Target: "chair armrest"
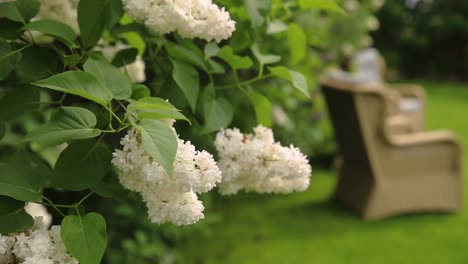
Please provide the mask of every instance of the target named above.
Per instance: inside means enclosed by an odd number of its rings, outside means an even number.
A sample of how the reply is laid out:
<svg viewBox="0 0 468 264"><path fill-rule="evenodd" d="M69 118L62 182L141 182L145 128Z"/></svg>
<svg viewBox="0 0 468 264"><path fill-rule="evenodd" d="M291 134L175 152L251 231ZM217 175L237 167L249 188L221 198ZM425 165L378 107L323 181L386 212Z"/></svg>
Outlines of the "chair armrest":
<svg viewBox="0 0 468 264"><path fill-rule="evenodd" d="M394 135L387 139L393 147L392 150L392 155L388 156L387 161L394 169L395 175L406 175L408 173L417 171L421 173L432 173L435 171L439 171L453 172L460 176L462 165L462 150L461 145L455 135L449 131L441 130L440 131L422 132Z"/></svg>
<svg viewBox="0 0 468 264"><path fill-rule="evenodd" d="M422 100L424 100L426 96L425 97L425 92L424 88L419 85L413 84L386 84L388 87L394 90L398 91L399 95L403 97L414 97L419 98Z"/></svg>
<svg viewBox="0 0 468 264"><path fill-rule="evenodd" d="M386 118L384 125L384 133L387 138L392 138L392 139L387 141L391 142L392 140L395 135L407 134L409 133L418 132L418 129L415 129L414 123L412 119L407 116L403 115L399 114L401 115L392 115Z"/></svg>
<svg viewBox="0 0 468 264"><path fill-rule="evenodd" d="M393 135L391 142L392 144L398 146L406 146L421 145L433 143L446 143L456 145L460 145L459 141L455 135L451 132L447 130L438 130L440 131L423 132L409 133L405 134Z"/></svg>

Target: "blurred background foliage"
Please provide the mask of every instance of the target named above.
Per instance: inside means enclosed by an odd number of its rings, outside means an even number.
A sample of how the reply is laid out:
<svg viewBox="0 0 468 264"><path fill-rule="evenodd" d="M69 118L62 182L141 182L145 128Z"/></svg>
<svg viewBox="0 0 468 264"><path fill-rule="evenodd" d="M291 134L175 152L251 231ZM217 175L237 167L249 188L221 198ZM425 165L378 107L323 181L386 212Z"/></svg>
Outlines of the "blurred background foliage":
<svg viewBox="0 0 468 264"><path fill-rule="evenodd" d="M439 79L466 80L468 67L468 30L467 23L468 1L446 0L395 0L387 1L382 9L376 13L381 25L380 29L373 34L375 43L386 59L389 67L393 71L392 78L418 78Z"/></svg>

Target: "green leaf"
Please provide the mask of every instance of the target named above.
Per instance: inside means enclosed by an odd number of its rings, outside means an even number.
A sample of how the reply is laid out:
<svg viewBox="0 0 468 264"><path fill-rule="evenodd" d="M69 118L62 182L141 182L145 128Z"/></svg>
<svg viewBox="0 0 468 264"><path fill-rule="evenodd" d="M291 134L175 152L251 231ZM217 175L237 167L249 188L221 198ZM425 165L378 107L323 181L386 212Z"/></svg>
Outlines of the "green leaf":
<svg viewBox="0 0 468 264"><path fill-rule="evenodd" d="M131 99L136 100L146 97L150 97L151 93L149 88L147 86L140 84L133 84L132 87L132 92Z"/></svg>
<svg viewBox="0 0 468 264"><path fill-rule="evenodd" d="M0 140L5 136L6 130L6 125L4 121L0 121Z"/></svg>
<svg viewBox="0 0 468 264"><path fill-rule="evenodd" d="M124 188L120 183L118 179L118 177L115 173L111 171L111 172L107 174L105 178L95 186L91 187L91 190L95 192L97 194L103 197L109 198L120 199L124 199L129 195L129 191L125 189Z"/></svg>
<svg viewBox="0 0 468 264"><path fill-rule="evenodd" d="M289 23L287 33L288 45L291 52L290 62L291 66L296 64L305 58L307 51L307 39L304 31L301 26L295 23Z"/></svg>
<svg viewBox="0 0 468 264"><path fill-rule="evenodd" d="M53 187L62 188L67 190L78 191L94 186L109 172L111 165L112 153L103 145L99 144L94 140L85 140L83 141L77 141L69 145L60 155L55 165L51 184Z"/></svg>
<svg viewBox="0 0 468 264"><path fill-rule="evenodd" d="M51 174L50 170L44 162L37 157L27 152L19 152L8 159L0 162L0 195L3 195L11 197L17 200L26 201L41 201L42 197L38 190L42 188L47 184L50 179Z"/></svg>
<svg viewBox="0 0 468 264"><path fill-rule="evenodd" d="M202 69L206 72L208 72L208 67L203 57L200 56L200 55L193 51L183 46L179 45L166 44L165 48L169 55L174 59L179 59L194 65Z"/></svg>
<svg viewBox="0 0 468 264"><path fill-rule="evenodd" d="M80 0L78 6L78 22L80 30L81 40L83 45L86 49L96 44L99 40L104 29L107 24L110 17L109 0Z"/></svg>
<svg viewBox="0 0 468 264"><path fill-rule="evenodd" d="M0 196L0 234L6 234L20 232L27 229L32 227L34 223L33 219L30 215L25 212L24 207L25 206L24 202L21 202L6 196Z"/></svg>
<svg viewBox="0 0 468 264"><path fill-rule="evenodd" d="M29 85L20 85L6 92L6 93L0 100L0 120L10 120L18 117L26 113L30 113L38 108L39 104L38 103L40 99L40 93L38 89Z"/></svg>
<svg viewBox="0 0 468 264"><path fill-rule="evenodd" d="M138 49L134 48L126 48L128 49L123 49L118 51L112 60L112 64L117 67L120 67L133 63L136 59L138 55Z"/></svg>
<svg viewBox="0 0 468 264"><path fill-rule="evenodd" d="M93 54L93 55L89 57L83 66L84 70L89 73L97 77L100 81L104 83L108 89L112 92L114 98L120 100L130 98L132 91L132 86L130 81L127 76L116 67L111 64L101 55L97 54Z"/></svg>
<svg viewBox="0 0 468 264"><path fill-rule="evenodd" d="M62 222L61 227L61 238L69 253L78 260L80 264L100 264L106 248L107 242L106 223L104 218L99 213L89 213L83 217L71 215L65 217Z"/></svg>
<svg viewBox="0 0 468 264"><path fill-rule="evenodd" d="M111 91L106 88L102 82L98 80L95 76L90 74L86 72L78 71L70 71L61 73L39 81L32 83L37 86L67 93L77 95L82 97L93 101L101 105L106 106L112 99L112 95Z"/></svg>
<svg viewBox="0 0 468 264"><path fill-rule="evenodd" d="M256 115L257 121L258 123L263 125L267 127L270 127L272 123L271 116L271 112L272 106L270 101L264 96L259 93L255 92L249 93L249 97L254 107Z"/></svg>
<svg viewBox="0 0 468 264"><path fill-rule="evenodd" d="M209 68L209 73L214 74L223 74L225 73L225 69L224 66L217 62L211 59L208 60Z"/></svg>
<svg viewBox="0 0 468 264"><path fill-rule="evenodd" d="M67 66L72 68L74 67L81 62L81 56L77 54L71 54L69 55L63 55L63 63Z"/></svg>
<svg viewBox="0 0 468 264"><path fill-rule="evenodd" d="M234 110L232 104L228 101L222 98L218 98L213 100L204 102L204 117L205 123L201 133L208 133L219 130L219 129L227 127L231 122L233 118L234 114Z"/></svg>
<svg viewBox="0 0 468 264"><path fill-rule="evenodd" d="M248 57L242 57L237 55L233 53L233 48L229 46L225 46L218 52L217 56L227 62L234 70L239 69L247 69L253 66L253 61Z"/></svg>
<svg viewBox="0 0 468 264"><path fill-rule="evenodd" d="M299 0L299 5L301 9L308 9L321 10L338 13L345 14L345 13L340 7L334 0Z"/></svg>
<svg viewBox="0 0 468 264"><path fill-rule="evenodd" d="M37 31L56 38L60 40L67 45L71 47L75 47L76 45L74 41L76 36L74 31L71 27L66 24L62 23L58 21L46 19L41 20L33 21L23 27L22 30L28 30Z"/></svg>
<svg viewBox="0 0 468 264"><path fill-rule="evenodd" d="M38 14L40 8L40 4L38 0L15 0L17 1L10 2L0 3L0 18L4 17L14 21L25 23Z"/></svg>
<svg viewBox="0 0 468 264"><path fill-rule="evenodd" d="M21 58L21 49L16 49L18 50L13 49L11 45L5 40L4 39L0 39L0 80L2 80L6 78L15 68L19 62Z"/></svg>
<svg viewBox="0 0 468 264"><path fill-rule="evenodd" d="M304 94L306 97L310 98L310 95L308 91L307 82L304 76L300 73L293 70L291 70L283 66L279 66L275 67L268 67L272 75L273 75L288 81L292 83L294 87Z"/></svg>
<svg viewBox="0 0 468 264"><path fill-rule="evenodd" d="M120 36L124 39L125 39L128 44L138 50L138 55L143 56L145 52L146 48L146 43L144 38L138 33L134 31L129 32L118 35ZM140 24L139 25L143 31L145 35L146 31L144 25Z"/></svg>
<svg viewBox="0 0 468 264"><path fill-rule="evenodd" d="M120 21L124 13L122 2L121 0L109 0L108 7L109 14L106 23L106 28L110 29L116 24Z"/></svg>
<svg viewBox="0 0 468 264"><path fill-rule="evenodd" d="M174 60L172 61L173 65L173 69L172 76L174 80L182 91L190 106L193 112L195 112L196 106L197 101L200 87L199 86L200 81L199 78L199 74L197 70L191 65L183 61Z"/></svg>
<svg viewBox="0 0 468 264"><path fill-rule="evenodd" d="M96 117L92 112L84 108L76 107L62 107L53 113L51 119L45 124L31 131L24 140L33 141L45 145L56 145L73 140L86 139L95 137L101 134L101 130L94 128L96 121Z"/></svg>
<svg viewBox="0 0 468 264"><path fill-rule="evenodd" d="M204 46L205 60L206 60L216 55L220 50L220 49L216 42L211 42Z"/></svg>
<svg viewBox="0 0 468 264"><path fill-rule="evenodd" d="M0 194L0 216L9 214L13 213L18 210L24 208L25 204L25 202L16 200L10 197L6 196L1 196Z"/></svg>
<svg viewBox="0 0 468 264"><path fill-rule="evenodd" d="M146 118L163 119L174 119L185 120L190 122L182 113L171 104L163 99L154 97L147 97L139 100L128 105L127 112L136 114L138 120Z"/></svg>
<svg viewBox="0 0 468 264"><path fill-rule="evenodd" d="M281 60L281 56L270 54L261 54L260 49L259 51L258 45L256 42L251 48L254 55L260 63L261 65L272 64L280 61Z"/></svg>
<svg viewBox="0 0 468 264"><path fill-rule="evenodd" d="M244 0L244 4L250 16L250 17L253 27L259 27L264 24L265 18L268 14L270 9L271 1L269 0L257 0L253 1L249 0Z"/></svg>
<svg viewBox="0 0 468 264"><path fill-rule="evenodd" d="M142 143L146 151L152 156L154 160L164 168L168 175L172 175L173 165L177 151L177 137L175 133L171 127L167 124L161 121L152 119L144 119L139 122L139 124L134 127L140 132L141 136Z"/></svg>
<svg viewBox="0 0 468 264"><path fill-rule="evenodd" d="M2 25L0 28L0 38L6 39L9 40L14 40L20 36L21 35L19 31L21 27L22 29L23 24L20 22L13 21L6 18L0 18L0 25Z"/></svg>
<svg viewBox="0 0 468 264"><path fill-rule="evenodd" d="M52 52L47 48L43 48L38 46L33 46L23 49L21 59L17 66L15 71L17 77L20 82L28 83L36 81L50 76L56 73L61 70L61 65L59 65L59 59L57 55ZM35 86L34 88L36 91L37 89Z"/></svg>

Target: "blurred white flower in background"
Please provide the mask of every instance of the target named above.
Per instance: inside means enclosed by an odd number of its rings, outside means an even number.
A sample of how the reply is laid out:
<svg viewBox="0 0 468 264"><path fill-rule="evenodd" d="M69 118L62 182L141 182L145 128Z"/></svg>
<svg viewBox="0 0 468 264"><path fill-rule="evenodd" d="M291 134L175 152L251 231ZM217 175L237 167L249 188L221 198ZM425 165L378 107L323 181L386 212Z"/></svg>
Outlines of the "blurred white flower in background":
<svg viewBox="0 0 468 264"><path fill-rule="evenodd" d="M379 20L375 17L373 16L371 16L367 18L366 23L367 28L371 31L373 31L377 30L380 26Z"/></svg>
<svg viewBox="0 0 468 264"><path fill-rule="evenodd" d="M222 40L230 37L235 29L235 22L230 19L229 13L222 8L221 9L210 0L123 0L124 8L135 21L143 23L151 30L156 33L165 34L172 32L176 32L185 38L200 38L208 41L215 40L218 42Z"/></svg>
<svg viewBox="0 0 468 264"><path fill-rule="evenodd" d="M146 79L145 68L145 64L143 60L139 55L134 62L123 66L121 68L128 76L132 82L137 83L141 83L145 81Z"/></svg>
<svg viewBox="0 0 468 264"><path fill-rule="evenodd" d="M344 9L347 11L352 12L357 11L360 5L358 1L356 0L346 0L344 3Z"/></svg>
<svg viewBox="0 0 468 264"><path fill-rule="evenodd" d="M350 43L347 42L343 43L341 47L341 51L344 55L349 56L351 56L355 51L355 47Z"/></svg>
<svg viewBox="0 0 468 264"><path fill-rule="evenodd" d="M285 127L287 126L290 121L289 118L284 110L281 106L277 105L273 105L272 108L272 121L280 126Z"/></svg>
<svg viewBox="0 0 468 264"><path fill-rule="evenodd" d="M377 10L381 8L385 3L385 0L372 0L372 4L373 8Z"/></svg>
<svg viewBox="0 0 468 264"><path fill-rule="evenodd" d="M361 37L360 42L361 46L365 47L369 47L369 46L373 45L374 41L373 40L370 36L366 36L362 38Z"/></svg>

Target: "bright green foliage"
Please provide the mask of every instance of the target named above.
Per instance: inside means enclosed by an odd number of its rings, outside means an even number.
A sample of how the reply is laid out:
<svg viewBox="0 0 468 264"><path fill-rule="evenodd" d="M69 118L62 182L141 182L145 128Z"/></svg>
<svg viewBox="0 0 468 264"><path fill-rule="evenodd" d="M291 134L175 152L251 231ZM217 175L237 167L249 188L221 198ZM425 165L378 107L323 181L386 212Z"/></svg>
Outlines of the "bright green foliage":
<svg viewBox="0 0 468 264"><path fill-rule="evenodd" d="M91 74L81 71L70 71L52 76L46 79L45 79L32 83L37 86L67 93L83 97L99 104L105 106L111 101L112 97L112 93L98 78Z"/></svg>
<svg viewBox="0 0 468 264"><path fill-rule="evenodd" d="M132 86L130 81L126 75L117 68L110 63L101 55L95 54L89 57L85 64L83 66L84 70L89 73L94 74L101 82L105 84L108 89L112 92L113 98L121 100L123 99L127 99L131 96L132 92Z"/></svg>
<svg viewBox="0 0 468 264"><path fill-rule="evenodd" d="M151 97L140 98L139 100L128 105L127 110L128 114L134 114L137 120L146 118L161 119L168 119L185 120L190 122L182 113L171 104L161 98Z"/></svg>
<svg viewBox="0 0 468 264"><path fill-rule="evenodd" d="M252 52L261 65L272 64L279 62L281 60L281 56L276 55L272 54L262 54L259 49L258 44L254 44L252 47Z"/></svg>
<svg viewBox="0 0 468 264"><path fill-rule="evenodd" d="M206 63L203 59L203 56L196 51L180 45L171 45L169 44L165 46L166 50L170 56L174 59L179 59L185 61L198 67L206 71L208 70L208 67Z"/></svg>
<svg viewBox="0 0 468 264"><path fill-rule="evenodd" d="M75 38L76 38L74 30L68 25L54 20L44 19L40 20L34 21L24 26L21 30L27 30L36 31L55 37L60 40L64 42L67 46L77 46L74 42Z"/></svg>
<svg viewBox="0 0 468 264"><path fill-rule="evenodd" d="M218 52L217 56L227 62L234 70L239 69L247 69L253 66L253 61L248 57L242 57L235 54L231 46L225 46Z"/></svg>
<svg viewBox="0 0 468 264"><path fill-rule="evenodd" d="M170 126L164 122L152 119L143 119L134 127L141 133L141 141L146 151L153 157L156 162L162 166L169 175L173 174L172 173L173 165L175 158L177 150L177 139L176 135Z"/></svg>
<svg viewBox="0 0 468 264"><path fill-rule="evenodd" d="M16 1L0 3L0 18L3 17L10 19L10 20L25 23L36 15L39 11L40 5L38 0L16 0Z"/></svg>
<svg viewBox="0 0 468 264"><path fill-rule="evenodd" d="M199 91L199 75L196 69L191 65L182 61L173 61L173 68L172 77L184 94L191 107L192 111L195 112L196 105L198 97Z"/></svg>
<svg viewBox="0 0 468 264"><path fill-rule="evenodd" d="M307 84L304 76L298 72L294 71L295 70L290 70L285 67L281 66L276 66L278 67L269 67L268 69L270 70L271 74L278 77L288 81L292 83L294 87L304 94L305 96L310 97L310 96L307 89Z"/></svg>
<svg viewBox="0 0 468 264"><path fill-rule="evenodd" d="M336 12L338 13L345 14L345 13L335 1L331 0L312 0L314 1L308 0L299 0L299 6L303 9L313 9L324 10L332 12Z"/></svg>
<svg viewBox="0 0 468 264"><path fill-rule="evenodd" d="M305 58L307 50L307 46L306 37L304 30L297 24L296 23L292 23L288 25L287 33L288 43L291 52L290 63L292 65L294 65L298 63L303 59Z"/></svg>
<svg viewBox="0 0 468 264"><path fill-rule="evenodd" d="M251 100L254 107L258 123L263 125L267 127L269 127L272 125L271 112L272 107L271 103L266 97L261 94L256 92L253 92L249 94L250 100Z"/></svg>
<svg viewBox="0 0 468 264"><path fill-rule="evenodd" d="M55 145L74 140L92 138L101 134L101 130L93 128L95 127L97 121L95 115L90 111L86 109L78 107L61 107L53 113L49 122L33 130L27 135L26 140L30 140L45 145Z"/></svg>
<svg viewBox="0 0 468 264"><path fill-rule="evenodd" d="M208 59L216 55L217 55L220 50L219 46L214 42L209 42L211 43L206 44L204 48L205 58L206 59Z"/></svg>
<svg viewBox="0 0 468 264"><path fill-rule="evenodd" d="M63 219L61 229L61 235L63 242L72 256L76 258L81 264L99 264L104 253L107 243L106 221L100 214L94 213L90 213L82 217L82 216L69 215Z"/></svg>
<svg viewBox="0 0 468 264"><path fill-rule="evenodd" d="M60 155L55 166L51 183L53 187L76 191L83 190L96 185L110 170L112 155L110 151L107 147L100 144L94 140L87 140L83 141L77 141L69 145Z"/></svg>
<svg viewBox="0 0 468 264"><path fill-rule="evenodd" d="M254 1L244 0L244 3L249 14L251 19L252 26L255 27L259 27L263 25L265 20L265 16L268 14L270 6L269 0L262 0Z"/></svg>
<svg viewBox="0 0 468 264"><path fill-rule="evenodd" d="M205 101L204 108L204 114L205 124L203 128L203 133L207 133L215 131L228 126L231 122L233 118L234 112L233 106L230 102L225 99L221 98Z"/></svg>
<svg viewBox="0 0 468 264"><path fill-rule="evenodd" d="M146 97L150 97L151 93L149 88L147 86L139 84L133 84L132 87L132 93L131 98L135 100L137 100Z"/></svg>

